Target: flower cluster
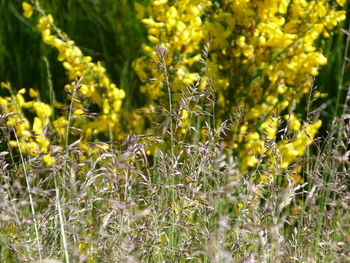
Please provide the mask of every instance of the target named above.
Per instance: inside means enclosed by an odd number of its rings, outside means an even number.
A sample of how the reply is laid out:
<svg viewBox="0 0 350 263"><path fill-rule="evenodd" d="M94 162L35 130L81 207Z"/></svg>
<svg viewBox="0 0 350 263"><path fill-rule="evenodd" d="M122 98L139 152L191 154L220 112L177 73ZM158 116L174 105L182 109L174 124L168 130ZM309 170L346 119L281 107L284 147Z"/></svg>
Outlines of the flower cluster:
<svg viewBox="0 0 350 263"><path fill-rule="evenodd" d="M275 140L277 149L282 157L277 167L284 169L291 165L296 158L304 154L305 147L311 143L310 138L314 137L322 121L304 125L296 113L297 106L302 97L310 93L314 77L318 74L319 68L327 63L327 59L317 47L316 41L322 37L329 37L336 26L345 19L345 11L337 9L344 5L346 1L334 1L278 0L265 1L253 0L225 0L214 3L202 0L193 1L183 0L177 1L153 0L148 8L136 3L139 18L147 28L149 43L143 46L144 55L134 61L134 68L143 84L140 89L151 100L160 100L164 94L164 80L148 61L155 58L155 46L161 46L169 50L169 64L173 63L175 68L172 78L174 91L180 90L201 78L214 79L217 96L216 113L217 125L240 108L244 108L243 122L227 144L236 149L242 161L242 170L245 171L257 165L262 156L271 154L265 147L266 141ZM204 42L210 41L210 49L204 77L197 71L196 64L201 58L200 54ZM277 140L277 133L282 119L288 119L287 131L293 131L298 135L288 140ZM160 84L146 81L150 78L160 79Z"/></svg>
<svg viewBox="0 0 350 263"><path fill-rule="evenodd" d="M26 90L21 88L15 95L12 91L9 83L1 83L1 87L9 91L11 96L0 97L1 112L2 120L7 127L9 127L12 135L8 144L12 147L18 148L22 154L26 154L33 156L43 155L42 159L49 167L54 161L50 154L50 141L47 135L47 128L50 122L50 118L52 115L52 111L50 105L44 103L38 100L38 95L36 91L32 89L29 90L29 94L32 100L26 101L24 97ZM23 109L31 111L34 116L32 123L24 116Z"/></svg>
<svg viewBox="0 0 350 263"><path fill-rule="evenodd" d="M16 94L9 88L9 84L2 83L2 87L10 90L11 96L0 97L3 114L7 114L6 125L12 129L16 136L10 140L10 145L19 149L21 153L33 156L42 154L44 162L49 166L55 162L50 154L50 146L54 143L58 143L62 146L68 142L70 133L83 137L80 147L87 149L85 142L90 140L94 137L101 135L120 140L124 136L120 123L120 113L123 100L125 96L125 92L110 81L101 62L93 63L91 56L84 56L80 48L64 33L54 24L54 20L51 14L46 15L37 1L33 6L24 1L22 4L24 17L29 19L35 11L39 13L39 20L37 26L42 36L43 42L57 49L58 53L58 59L66 70L70 83L64 87L70 101L69 111L59 115L56 119L52 119L54 107L60 104L53 101L51 106L41 101L36 90L30 89L29 96L34 100L26 101L24 95L27 91L23 89ZM89 119L89 105L97 106L99 113ZM30 111L35 115L33 120L29 120L23 110ZM56 135L54 139L48 138L47 134L50 130Z"/></svg>
<svg viewBox="0 0 350 263"><path fill-rule="evenodd" d="M170 5L165 1L152 1L150 7L146 8L137 3L135 4L140 18L140 14L147 14L147 18L143 18L141 21L147 27L149 44L143 44L142 48L145 55L139 58L134 61L134 69L143 83L140 88L140 91L148 96L150 100L157 100L164 95L164 86L161 81L157 87L147 81L150 75L160 80L164 79L149 61L149 59L158 60L154 46L161 46L170 52L167 63L176 65L176 70L173 77L174 88L178 90L199 80L199 73L192 73L191 68L195 62L199 62L201 58L200 51L201 48L199 44L205 41L205 34L203 27L202 17L205 10L211 6L211 1L205 0L200 0L190 1L186 0L184 1L177 1Z"/></svg>
<svg viewBox="0 0 350 263"><path fill-rule="evenodd" d="M167 93L163 74L150 61L159 61L155 47L160 46L169 52L164 63L169 66L168 73L171 80L171 87L174 92L183 91L187 85L191 85L200 79L201 73L194 72L193 70L201 59L201 48L200 43L204 43L206 38L202 18L206 10L212 6L212 2L207 0L201 0L187 1L176 1L171 5L166 1L151 1L150 6L145 7L138 3L135 3L135 8L138 16L146 27L148 32L148 39L149 43L143 43L142 48L144 56L138 58L133 62L133 67L138 76L141 81L140 92L146 95L150 104L157 103L165 104L168 102L164 98ZM184 132L188 124L188 113L183 109L181 117L184 121L179 124ZM157 81L149 81L150 76Z"/></svg>
<svg viewBox="0 0 350 263"><path fill-rule="evenodd" d="M101 113L97 115L95 119L87 121L80 119L74 125L79 126L85 133L86 138L90 138L94 134L102 133L107 134L111 132L110 136L117 138L121 138L121 131L119 123L119 114L125 93L122 89L118 89L116 85L110 81L101 62L93 63L91 56L84 56L79 47L55 26L52 14L46 15L42 11L39 19L38 28L42 35L43 42L57 49L59 54L58 59L63 65L67 72L69 79L73 81L72 83L65 86L66 91L72 94L74 89L74 80L81 77L81 84L79 91L89 102L95 104L101 109ZM74 114L82 116L85 112L83 105L74 105Z"/></svg>

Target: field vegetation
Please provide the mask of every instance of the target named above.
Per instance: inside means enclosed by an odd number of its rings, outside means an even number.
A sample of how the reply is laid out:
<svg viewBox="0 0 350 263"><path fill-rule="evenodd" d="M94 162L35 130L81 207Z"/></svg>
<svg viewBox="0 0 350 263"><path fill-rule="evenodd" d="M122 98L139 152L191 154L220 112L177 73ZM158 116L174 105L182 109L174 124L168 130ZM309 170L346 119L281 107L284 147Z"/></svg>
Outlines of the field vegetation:
<svg viewBox="0 0 350 263"><path fill-rule="evenodd" d="M113 0L38 1L0 0L0 262L250 262L350 262L350 132L349 45L350 41L349 4L346 0Z"/></svg>

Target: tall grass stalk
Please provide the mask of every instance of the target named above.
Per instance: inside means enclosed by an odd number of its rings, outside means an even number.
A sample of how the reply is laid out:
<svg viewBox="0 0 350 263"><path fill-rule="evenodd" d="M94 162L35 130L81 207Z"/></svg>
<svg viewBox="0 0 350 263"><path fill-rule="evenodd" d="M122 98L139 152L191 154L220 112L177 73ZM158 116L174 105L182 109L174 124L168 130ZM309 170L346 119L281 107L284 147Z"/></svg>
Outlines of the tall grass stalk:
<svg viewBox="0 0 350 263"><path fill-rule="evenodd" d="M23 152L19 151L20 156L24 174L26 182L27 189L30 203L31 211L33 219L34 226L36 239L36 243L39 256L40 261L42 259L41 250L40 240L39 235L38 226L36 218L36 214L34 204L30 182L27 171L27 166L22 153ZM20 148L19 141L15 129L13 129L13 132L18 145L19 150ZM30 162L29 165L30 167Z"/></svg>

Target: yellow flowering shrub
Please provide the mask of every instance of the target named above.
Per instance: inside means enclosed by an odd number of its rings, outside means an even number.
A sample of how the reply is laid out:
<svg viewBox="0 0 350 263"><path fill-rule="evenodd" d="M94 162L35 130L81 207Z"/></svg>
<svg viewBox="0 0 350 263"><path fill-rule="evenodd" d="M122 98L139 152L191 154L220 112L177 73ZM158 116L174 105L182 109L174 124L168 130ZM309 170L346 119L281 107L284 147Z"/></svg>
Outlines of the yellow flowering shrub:
<svg viewBox="0 0 350 263"><path fill-rule="evenodd" d="M274 140L281 159L277 166L284 169L289 167L297 157L303 155L306 146L310 144L321 124L321 120L305 125L294 112L301 98L310 93L314 77L318 74L319 68L327 63L327 59L317 47L316 41L322 37L329 37L335 27L345 19L345 11L337 9L345 5L345 1L268 0L256 0L190 1L186 0L174 1L153 0L147 7L135 3L139 19L146 27L148 34L148 43L143 44L143 55L135 60L133 66L142 83L140 90L152 101L165 101L166 92L164 78L148 60L156 60L155 48L160 45L169 51L168 64L175 68L172 78L174 91L184 90L186 86L194 83L199 80L202 84L207 79L213 79L217 96L216 111L216 126L240 108L244 108L242 124L237 128L238 132L233 131L228 146L236 149L241 159L242 172L252 167L256 166L263 155L269 155L271 151L265 148L266 141ZM206 62L205 74L202 78L195 63L200 61L203 44L210 40L209 55ZM277 133L284 118L288 122L287 130L294 132L298 135L294 138L279 140ZM182 126L189 125L188 114L182 112L183 121ZM149 77L159 80L156 84L148 81Z"/></svg>
<svg viewBox="0 0 350 263"><path fill-rule="evenodd" d="M148 62L150 58L157 61L155 49L155 45L161 45L171 52L168 64L176 63L176 70L174 78L174 87L179 90L184 87L193 83L199 79L199 74L191 72L190 67L196 62L200 61L201 57L200 53L201 49L199 43L204 42L205 38L201 16L206 8L211 6L211 2L207 0L198 0L194 1L177 1L170 7L166 1L152 1L151 5L148 11L149 17L140 20L147 26L149 44L144 44L143 49L145 56L136 59L134 63L134 68L140 79L145 82L140 86L140 91L148 96L150 100L155 100L164 95L163 86L163 82L156 87L147 81L150 76L162 79L162 77L153 65Z"/></svg>
<svg viewBox="0 0 350 263"><path fill-rule="evenodd" d="M133 61L133 68L141 81L140 92L145 95L147 103L141 108L132 112L121 108L126 93L111 82L101 62L93 63L91 57L84 55L79 47L63 32L56 26L52 15L44 12L38 2L22 3L24 17L30 19L35 11L38 15L37 27L41 34L43 42L58 51L58 59L66 71L70 83L64 87L70 102L68 114L63 114L52 120L52 108L37 98L33 101L25 102L21 92L10 97L1 98L7 112L17 112L7 124L15 128L19 137L42 134L48 126L58 134L57 142L62 145L68 141L69 127L75 127L75 134L87 141L103 136L113 139L121 139L125 137L125 131L144 132L145 118L141 112L148 112L149 117L157 104L165 105L169 103L167 87L170 80L173 103L180 103L180 92L186 94L186 88L190 85L198 85L201 90L205 89L208 82L213 81L217 98L215 106L215 125L218 126L234 112L243 109L242 122L232 130L227 138L226 145L236 151L241 161L241 170L245 172L259 163L273 169L286 169L299 157L303 156L306 146L311 144L312 140L321 124L320 120L307 124L303 123L296 112L297 105L305 95L310 93L314 77L318 74L319 68L327 63L327 59L317 47L316 41L322 37L329 37L335 27L345 19L345 11L338 9L344 5L346 1L266 0L226 0L220 1L198 0L191 1L187 0L172 1L162 0L152 0L147 7L135 2L136 14L147 30L147 42L142 45L143 55ZM34 140L38 145L19 146L29 153L36 151L47 152L50 142L43 136ZM190 107L180 109L178 125L184 135L191 122ZM35 116L31 124L27 121L17 125L19 116L24 119L22 108L35 112ZM280 157L280 162L273 161L272 151L265 144L272 140ZM278 133L282 126L286 125L285 132L296 135L289 138L279 138ZM162 63L168 67L165 72L158 69L156 63ZM89 118L91 108L98 109L95 118ZM166 51L161 58L157 53L157 46ZM127 121L122 126L121 117L122 113ZM208 49L202 57L203 49ZM81 147L86 148L82 141Z"/></svg>
<svg viewBox="0 0 350 263"><path fill-rule="evenodd" d="M149 43L143 43L142 49L144 56L138 58L133 62L133 67L138 76L141 81L140 92L148 98L149 104L160 102L164 106L167 102L166 98L167 94L164 79L164 75L149 60L158 61L155 46L161 46L169 52L166 63L170 66L168 73L171 74L172 88L177 92L185 89L186 86L194 83L200 79L201 74L191 71L195 64L201 60L201 48L200 43L204 43L206 39L202 18L204 11L212 5L211 1L205 0L196 0L194 1L176 1L170 6L167 1L151 1L150 7L145 7L135 2L135 8L138 16L147 29ZM188 126L188 113L183 109L180 116L184 119L180 124L184 129ZM150 82L149 78L157 79L157 82ZM146 14L146 18L141 16ZM177 70L172 71L173 67Z"/></svg>
<svg viewBox="0 0 350 263"><path fill-rule="evenodd" d="M124 137L119 120L122 101L125 96L125 92L110 81L101 62L93 63L91 57L85 56L76 44L54 24L54 20L51 14L46 15L37 1L32 5L23 1L23 17L30 18L35 10L39 15L37 27L41 34L44 43L58 49L58 59L66 70L68 78L71 82L64 87L70 101L69 112L51 120L52 112L51 106L40 101L37 91L31 89L28 94L36 100L26 102L23 95L27 90L23 89L11 96L0 97L0 103L5 113L11 114L6 122L7 126L12 127L19 140L10 140L11 145L18 148L22 153L33 155L44 154L43 159L47 165L51 165L54 161L49 154L49 146L53 143L58 143L63 146L67 144L71 133L84 139L79 145L88 152L92 152L84 142L92 140L100 135L110 138L119 139ZM46 129L52 129L57 135L54 142L49 140L45 135ZM96 105L99 111L93 118L89 118L89 105ZM29 121L23 113L23 109L31 111L35 114L33 121ZM6 88L8 84L1 85Z"/></svg>
<svg viewBox="0 0 350 263"><path fill-rule="evenodd" d="M41 11L41 15L37 27L41 33L43 42L57 49L59 54L58 58L67 72L68 78L74 82L65 86L67 93L73 94L75 84L74 79L81 78L80 86L78 92L82 94L85 99L84 103L92 103L98 106L101 111L93 120L87 120L81 118L73 124L82 129L86 138L91 138L99 133L109 134L113 138L122 138L121 131L119 124L119 114L125 93L122 89L118 89L116 85L110 81L101 62L93 63L92 58L88 56L84 56L80 48L54 25L52 14L46 15ZM84 106L82 105L74 105L74 115L83 115L85 112Z"/></svg>

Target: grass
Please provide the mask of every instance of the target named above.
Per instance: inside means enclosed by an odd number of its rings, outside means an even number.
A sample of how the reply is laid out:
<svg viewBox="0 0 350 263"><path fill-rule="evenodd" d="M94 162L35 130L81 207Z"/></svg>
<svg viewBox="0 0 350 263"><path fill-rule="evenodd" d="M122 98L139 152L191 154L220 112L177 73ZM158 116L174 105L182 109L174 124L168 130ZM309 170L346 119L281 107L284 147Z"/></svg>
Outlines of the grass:
<svg viewBox="0 0 350 263"><path fill-rule="evenodd" d="M190 86L178 104L172 102L172 85L165 59L166 50L157 50L162 71L167 82L169 106L156 108L158 118L153 134L130 135L121 143L113 141L89 143L99 153L85 159L77 141L52 150L58 162L50 168L44 166L40 156L28 157L13 149L7 143L14 132L5 125L6 115L0 115L1 143L7 147L0 154L0 262L300 262L350 262L349 134L350 130L349 86L345 71L347 53L339 43L328 49L342 53L343 68L337 69L338 97L343 99L328 118L330 128L319 137L300 161L304 183L295 185L290 178L292 169L280 172L265 184L261 184L260 177L272 172L261 164L243 175L239 168L239 161L230 150L224 147L226 131L237 129L241 114L235 114L218 128L213 127L215 120L215 94L210 82L204 91L197 89L198 85ZM124 24L120 21L131 21L131 1L105 1L102 9L99 1L80 1L44 1L45 9L53 11L64 8L68 15L58 18L69 35L75 36L86 52L103 59L114 80L130 95L137 86L130 65L143 30L135 21ZM0 13L5 19L1 21L0 46L0 61L10 66L0 68L1 81L8 79L18 88L37 85L49 102L53 100L53 91L62 100L58 91L66 81L63 71L55 60L54 52L43 46L34 46L40 42L32 26L20 20L16 2L1 0ZM193 125L185 134L181 132L181 112L189 105L197 105L190 114ZM329 67L318 80L322 91L328 91ZM129 96L126 104L142 103L142 99ZM309 121L315 112L310 94ZM26 45L32 45L33 51L23 55ZM28 40L15 40L16 35L29 36ZM267 140L265 145L273 151L276 146ZM321 105L333 104L335 95ZM146 152L151 148L156 148L152 156ZM83 22L93 27L78 27ZM345 41L342 34L336 41ZM339 55L334 60L338 65Z"/></svg>
<svg viewBox="0 0 350 263"><path fill-rule="evenodd" d="M349 262L349 177L348 141L349 125L348 108L344 108L344 114L334 120L329 136L316 145L317 151L302 159L305 183L298 186L288 181L287 173L278 175L279 180L272 180L262 188L257 176L269 172L262 166L244 176L239 172L238 163L227 150L223 148L225 130L236 123L224 123L219 133L202 121L199 127L207 130L208 137L205 141L195 139L198 127L194 127L186 138L177 132L179 120L176 113L181 110L181 105L173 105L172 111L159 108L158 112L167 112L172 121L160 123L159 130L167 130L159 135L131 136L121 145L104 151L101 143L94 144L95 149L101 147L99 157L80 161L79 156L81 149L74 143L58 153L59 162L52 168L43 168L40 158L23 158L19 164L10 161L8 152L1 152L1 222L0 257L1 262L36 262L42 259L55 259L63 262L268 262ZM193 88L193 94L184 103L198 102L196 95L212 103L208 91L200 91ZM157 143L159 149L152 159L144 153L148 143ZM195 113L212 119L211 113L203 111ZM5 140L7 131L3 128ZM170 148L166 142L171 140Z"/></svg>

